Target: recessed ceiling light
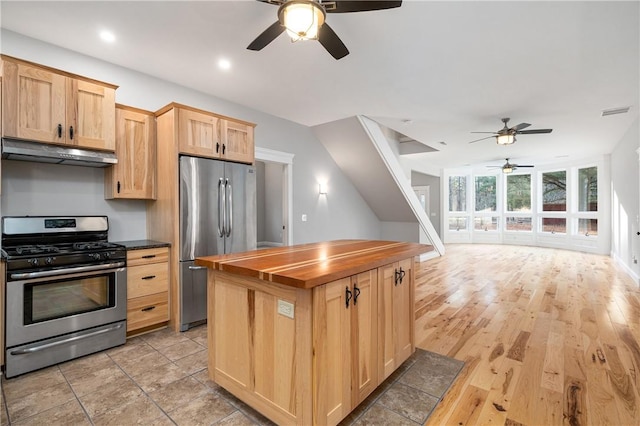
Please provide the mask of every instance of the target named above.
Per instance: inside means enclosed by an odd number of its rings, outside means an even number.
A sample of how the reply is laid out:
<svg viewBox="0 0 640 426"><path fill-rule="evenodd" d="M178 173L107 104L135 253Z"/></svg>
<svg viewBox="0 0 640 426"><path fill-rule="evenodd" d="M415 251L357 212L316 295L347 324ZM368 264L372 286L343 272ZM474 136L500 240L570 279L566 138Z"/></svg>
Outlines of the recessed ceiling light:
<svg viewBox="0 0 640 426"><path fill-rule="evenodd" d="M218 61L218 66L220 69L225 71L230 69L231 67L231 63L228 59L224 58L223 58Z"/></svg>
<svg viewBox="0 0 640 426"><path fill-rule="evenodd" d="M110 31L106 30L102 30L99 35L102 40L109 43L113 43L115 40L115 34Z"/></svg>

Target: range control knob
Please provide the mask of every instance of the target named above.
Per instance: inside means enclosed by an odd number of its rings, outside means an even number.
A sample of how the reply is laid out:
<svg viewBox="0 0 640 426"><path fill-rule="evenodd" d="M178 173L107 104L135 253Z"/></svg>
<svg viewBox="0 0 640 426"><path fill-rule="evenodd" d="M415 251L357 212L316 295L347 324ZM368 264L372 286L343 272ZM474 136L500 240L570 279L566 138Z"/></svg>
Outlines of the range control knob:
<svg viewBox="0 0 640 426"><path fill-rule="evenodd" d="M104 255L105 259L109 259L111 257L111 253L109 252L105 252Z"/></svg>
<svg viewBox="0 0 640 426"><path fill-rule="evenodd" d="M37 258L33 258L28 260L28 263L33 266L37 266L39 263L39 259Z"/></svg>
<svg viewBox="0 0 640 426"><path fill-rule="evenodd" d="M51 265L53 262L55 258L49 257L48 256L45 260L45 262L47 265Z"/></svg>
<svg viewBox="0 0 640 426"><path fill-rule="evenodd" d="M90 252L89 257L95 260L100 260L101 256L100 257L100 253L91 253Z"/></svg>

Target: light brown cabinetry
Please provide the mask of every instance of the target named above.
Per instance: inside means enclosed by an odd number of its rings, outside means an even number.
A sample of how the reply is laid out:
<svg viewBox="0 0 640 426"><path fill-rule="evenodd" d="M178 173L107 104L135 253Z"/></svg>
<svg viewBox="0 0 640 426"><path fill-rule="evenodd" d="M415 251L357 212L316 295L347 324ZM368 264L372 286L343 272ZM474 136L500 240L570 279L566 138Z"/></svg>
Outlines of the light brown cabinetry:
<svg viewBox="0 0 640 426"><path fill-rule="evenodd" d="M314 364L316 405L314 424L336 424L346 416L378 386L377 341L377 270L370 270L351 277L343 279L315 288L313 296Z"/></svg>
<svg viewBox="0 0 640 426"><path fill-rule="evenodd" d="M6 263L2 260L0 263L0 366L4 365L4 358L5 354L4 349L5 335L4 314L5 304L6 280L5 273Z"/></svg>
<svg viewBox="0 0 640 426"><path fill-rule="evenodd" d="M226 389L277 423L332 425L338 424L380 384L384 379L413 353L412 291L408 291L413 285L411 273L413 257L390 265L377 268L308 289L301 289L219 271L210 271L208 284L209 304L209 376ZM404 272L403 282L396 285L390 277L400 276L400 266Z"/></svg>
<svg viewBox="0 0 640 426"><path fill-rule="evenodd" d="M156 148L155 117L152 112L117 104L116 109L116 152L118 163L110 167L105 168L105 199L117 198L122 199L155 199L156 163Z"/></svg>
<svg viewBox="0 0 640 426"><path fill-rule="evenodd" d="M2 137L10 137L46 143L72 145L79 147L111 151L115 149L115 86L2 55L3 74L2 121Z"/></svg>
<svg viewBox="0 0 640 426"><path fill-rule="evenodd" d="M384 380L408 358L415 351L414 338L413 316L414 312L413 305L414 295L413 280L413 259L406 259L401 261L378 268L378 288L379 292L378 307L378 320L379 340L378 345L379 355L379 372L380 380Z"/></svg>
<svg viewBox="0 0 640 426"><path fill-rule="evenodd" d="M182 106L176 109L177 113L177 124L180 153L211 158L218 158L232 161L252 164L254 160L254 125L234 120L196 109Z"/></svg>
<svg viewBox="0 0 640 426"><path fill-rule="evenodd" d="M165 247L127 251L127 335L132 335L165 325L169 318L169 299L168 295L169 271L169 249Z"/></svg>

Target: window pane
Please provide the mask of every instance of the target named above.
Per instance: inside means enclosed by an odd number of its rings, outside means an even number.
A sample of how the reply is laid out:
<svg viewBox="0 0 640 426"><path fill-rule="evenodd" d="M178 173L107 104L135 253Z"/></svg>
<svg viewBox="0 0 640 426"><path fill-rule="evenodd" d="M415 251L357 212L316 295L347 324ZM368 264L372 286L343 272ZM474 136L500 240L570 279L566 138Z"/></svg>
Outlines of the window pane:
<svg viewBox="0 0 640 426"><path fill-rule="evenodd" d="M475 207L476 211L496 211L497 200L496 195L496 176L479 176L475 178Z"/></svg>
<svg viewBox="0 0 640 426"><path fill-rule="evenodd" d="M474 230L481 231L497 231L499 228L499 217L475 217L474 220Z"/></svg>
<svg viewBox="0 0 640 426"><path fill-rule="evenodd" d="M560 233L565 234L566 232L566 218L542 218L542 232L556 233Z"/></svg>
<svg viewBox="0 0 640 426"><path fill-rule="evenodd" d="M466 211L466 176L450 176L449 179L449 211L455 211L459 212Z"/></svg>
<svg viewBox="0 0 640 426"><path fill-rule="evenodd" d="M542 178L542 195L543 211L566 211L566 171L558 171L556 172L543 173Z"/></svg>
<svg viewBox="0 0 640 426"><path fill-rule="evenodd" d="M506 217L506 230L511 231L532 231L532 219L529 217L524 218L522 217Z"/></svg>
<svg viewBox="0 0 640 426"><path fill-rule="evenodd" d="M591 167L578 170L578 211L597 211L597 167Z"/></svg>
<svg viewBox="0 0 640 426"><path fill-rule="evenodd" d="M531 211L531 175L509 175L507 178L507 211Z"/></svg>
<svg viewBox="0 0 640 426"><path fill-rule="evenodd" d="M449 218L449 230L458 231L467 229L467 218L465 217L455 217L453 218Z"/></svg>
<svg viewBox="0 0 640 426"><path fill-rule="evenodd" d="M579 219L578 230L579 235L591 236L597 236L598 234L597 223L597 219Z"/></svg>

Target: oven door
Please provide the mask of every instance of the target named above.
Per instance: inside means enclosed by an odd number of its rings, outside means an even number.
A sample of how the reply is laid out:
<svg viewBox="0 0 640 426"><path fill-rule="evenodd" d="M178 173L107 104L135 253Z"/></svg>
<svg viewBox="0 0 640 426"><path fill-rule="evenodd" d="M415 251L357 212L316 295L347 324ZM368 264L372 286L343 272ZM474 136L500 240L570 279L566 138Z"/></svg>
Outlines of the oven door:
<svg viewBox="0 0 640 426"><path fill-rule="evenodd" d="M126 319L126 267L119 267L86 272L65 274L58 270L50 277L46 271L33 274L37 277L6 282L6 344L7 348L107 324Z"/></svg>

